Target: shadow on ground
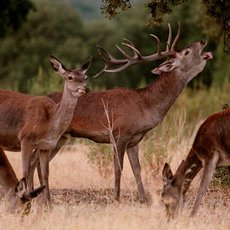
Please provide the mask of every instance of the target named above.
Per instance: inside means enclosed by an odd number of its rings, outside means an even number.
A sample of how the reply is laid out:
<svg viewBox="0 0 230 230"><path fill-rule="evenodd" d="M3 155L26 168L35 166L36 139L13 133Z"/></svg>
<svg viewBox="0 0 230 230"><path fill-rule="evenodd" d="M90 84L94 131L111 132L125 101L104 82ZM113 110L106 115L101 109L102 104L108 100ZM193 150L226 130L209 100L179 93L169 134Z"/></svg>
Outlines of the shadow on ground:
<svg viewBox="0 0 230 230"><path fill-rule="evenodd" d="M94 204L103 206L107 206L107 205L116 203L114 200L114 190L112 189L93 189L89 188L87 189L80 189L82 190L74 189L51 189L51 196L54 203L55 204L67 203L68 204L80 204L78 203ZM120 201L127 204L129 203L138 202L138 196L136 191L132 191L130 190L126 191L122 190L122 195L121 193ZM147 194L149 202L151 202L151 198L149 194Z"/></svg>

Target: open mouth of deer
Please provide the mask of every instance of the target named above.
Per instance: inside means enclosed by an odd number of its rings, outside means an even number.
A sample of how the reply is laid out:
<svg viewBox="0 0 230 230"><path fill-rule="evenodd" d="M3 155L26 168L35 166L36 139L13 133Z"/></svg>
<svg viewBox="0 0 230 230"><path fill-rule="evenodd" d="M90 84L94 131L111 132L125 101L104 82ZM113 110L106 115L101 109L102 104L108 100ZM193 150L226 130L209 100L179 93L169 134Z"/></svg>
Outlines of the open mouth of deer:
<svg viewBox="0 0 230 230"><path fill-rule="evenodd" d="M209 60L213 59L213 56L211 52L205 52L201 54L202 58L205 60Z"/></svg>
<svg viewBox="0 0 230 230"><path fill-rule="evenodd" d="M206 47L207 43L207 41L202 41L200 42L202 46L203 44L203 47L201 51L200 52L201 57L205 60L209 60L213 59L213 56L211 52L202 52L205 47Z"/></svg>

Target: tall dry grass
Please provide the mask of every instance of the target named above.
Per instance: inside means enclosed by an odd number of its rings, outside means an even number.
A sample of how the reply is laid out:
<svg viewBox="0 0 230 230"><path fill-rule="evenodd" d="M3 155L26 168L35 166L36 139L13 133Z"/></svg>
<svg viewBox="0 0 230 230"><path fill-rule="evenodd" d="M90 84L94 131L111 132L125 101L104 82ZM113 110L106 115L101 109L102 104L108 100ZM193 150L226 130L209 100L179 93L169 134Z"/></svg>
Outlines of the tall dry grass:
<svg viewBox="0 0 230 230"><path fill-rule="evenodd" d="M22 220L20 216L6 213L4 200L0 204L0 229L56 229L107 229L170 229L229 229L230 223L230 188L217 185L211 186L203 200L198 216L190 220L189 215L200 180L200 174L193 182L187 196L187 201L182 214L179 218L168 223L165 217L164 208L160 200L159 191L162 187L161 176L162 167L165 161L169 161L174 172L180 163L186 156L191 146L198 128L201 123L208 115L221 110L221 105L229 102L227 97L229 85L220 91L201 91L195 95L189 91L185 92L170 111L163 123L148 134L141 144L140 158L142 166L142 173L144 185L149 197L150 202L146 205L140 204L136 201L137 196L135 180L126 156L122 175L121 194L121 203L113 203L113 193L114 183L112 158L105 155L113 153L109 146L100 145L87 141L79 140L73 145L65 146L50 164L50 185L53 203L53 209L49 212L40 209L40 205L35 202L32 207L31 214ZM19 178L21 177L21 154L8 152L7 155Z"/></svg>
<svg viewBox="0 0 230 230"><path fill-rule="evenodd" d="M165 216L164 208L161 203L158 189L162 187L160 175L153 175L148 167L144 167L142 172L144 179L145 188L151 198L151 202L147 205L136 202L136 185L127 158L125 160L124 171L122 177L122 197L120 203L116 203L112 202L113 174L105 178L101 176L97 167L88 162L87 153L89 149L88 145L83 144L79 144L70 150L63 149L51 163L50 182L50 186L52 190L53 208L49 213L40 209L40 205L33 203L31 214L22 220L20 216L7 213L5 208L4 202L1 202L0 215L0 223L1 229L53 229L57 230L66 229L135 229L199 229L229 229L230 223L230 203L229 199L224 203L218 201L226 198L229 193L224 198L222 190L211 191L207 194L197 217L193 219L189 219L189 213L197 186L199 181L193 183L191 190L188 195L188 199L182 215L177 220L167 223ZM9 158L17 172L20 176L20 153L8 153Z"/></svg>

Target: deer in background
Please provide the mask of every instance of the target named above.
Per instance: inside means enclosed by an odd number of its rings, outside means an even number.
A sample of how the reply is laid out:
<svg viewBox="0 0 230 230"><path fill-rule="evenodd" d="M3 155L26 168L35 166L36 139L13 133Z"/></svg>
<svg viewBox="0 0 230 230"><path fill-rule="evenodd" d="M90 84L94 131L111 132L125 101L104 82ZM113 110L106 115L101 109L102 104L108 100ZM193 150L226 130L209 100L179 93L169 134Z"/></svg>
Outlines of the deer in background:
<svg viewBox="0 0 230 230"><path fill-rule="evenodd" d="M118 48L126 58L119 60L115 58L104 49L99 47L100 56L105 64L104 68L99 74L106 72L119 72L124 70L130 66L138 63L147 62L168 58L166 61L152 71L154 73L159 75L158 80L144 88L136 89L121 88L113 89L101 92L90 92L79 98L78 104L75 109L73 119L69 127L65 133L69 134L74 137L87 138L99 143L111 143L110 133L106 128L108 121L105 112L104 104L107 105L109 117L113 124L113 136L116 143L116 152L114 156L115 186L115 200L119 201L120 193L120 183L123 166L124 153L126 151L136 180L139 198L142 203L147 201L141 177L141 168L138 156L138 147L140 142L148 131L157 126L164 118L169 110L188 82L200 73L205 66L207 60L212 58L211 52L203 52L204 47L207 45L207 41L199 41L177 52L174 49L180 33L180 26L173 42L172 41L172 32L169 24L169 33L166 50L162 52L161 49L160 39L155 35L151 35L157 40L157 52L151 55L143 56L131 42L126 39L124 45L130 48L134 52L132 57L119 47ZM57 103L62 99L62 93L53 93L48 96ZM51 159L64 143L65 139L63 136L56 148L51 154ZM38 163L33 162L34 168Z"/></svg>
<svg viewBox="0 0 230 230"><path fill-rule="evenodd" d="M20 211L23 214L29 213L30 209L31 200L36 197L43 191L44 187L45 186L42 186L29 192L27 191L26 186L26 182L25 178L22 178L19 182L14 171L3 150L1 146L0 147L0 184L6 194L8 203L8 207L9 211L14 212Z"/></svg>
<svg viewBox="0 0 230 230"><path fill-rule="evenodd" d="M73 70L67 69L59 60L52 56L50 56L50 61L53 68L64 80L64 89L61 100L57 103L45 96L33 96L6 90L0 90L0 145L5 149L11 151L22 151L22 161L23 177L28 181L29 174L31 170L30 166L31 158L39 158L41 169L41 184L45 186L44 193L44 200L48 205L50 202L50 196L48 179L49 175L49 163L50 151L56 147L58 141L64 132L68 127L72 119L75 107L80 96L86 92L86 76L85 74L91 63L91 59L88 59L80 68Z"/></svg>
<svg viewBox="0 0 230 230"><path fill-rule="evenodd" d="M179 212L183 206L186 192L187 192L192 181L203 166L203 174L200 185L191 214L191 216L195 216L197 213L202 199L214 174L215 170L218 166L230 166L230 143L229 139L230 135L230 108L223 111L212 115L200 126L191 149L186 159L180 164L174 176L168 163L166 162L162 172L164 185L162 195L161 193L161 198L166 208L166 212L169 219L174 218Z"/></svg>

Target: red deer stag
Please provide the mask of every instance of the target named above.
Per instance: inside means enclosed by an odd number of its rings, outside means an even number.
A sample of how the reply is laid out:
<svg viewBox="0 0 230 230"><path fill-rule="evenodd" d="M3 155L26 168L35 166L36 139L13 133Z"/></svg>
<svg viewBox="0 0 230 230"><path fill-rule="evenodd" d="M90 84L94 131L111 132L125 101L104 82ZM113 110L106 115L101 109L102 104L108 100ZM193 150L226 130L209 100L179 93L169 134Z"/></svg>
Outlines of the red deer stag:
<svg viewBox="0 0 230 230"><path fill-rule="evenodd" d="M163 180L164 184L163 191L161 195L161 198L166 208L166 212L169 219L174 218L182 208L186 192L187 192L192 181L203 166L203 174L193 208L191 213L191 217L197 214L199 206L211 180L216 168L219 166L230 166L230 144L229 140L230 134L230 108L223 111L212 115L200 126L191 149L185 161L182 161L174 176L169 166L166 162L163 171Z"/></svg>
<svg viewBox="0 0 230 230"><path fill-rule="evenodd" d="M79 98L78 105L75 109L73 120L66 132L75 137L87 138L99 143L111 143L111 135L107 128L108 124L108 120L105 114L105 110L104 105L106 105L109 113L109 118L113 123L113 135L116 142L116 149L117 154L114 154L115 188L115 200L119 200L120 194L120 186L121 174L123 167L123 157L126 150L136 180L139 198L141 202L146 202L146 198L141 177L141 169L138 154L138 145L147 132L159 124L163 119L188 82L201 72L205 66L207 60L212 58L211 52L204 53L203 50L207 43L206 41L197 42L177 52L173 51L179 36L179 29L176 37L172 43L171 27L169 25L169 33L166 51L162 52L159 37L152 35L157 41L158 48L156 53L148 56L143 56L129 40L124 45L130 48L135 54L131 57L119 47L121 51L126 58L122 60L116 59L102 48L99 48L100 55L105 63L105 68L99 73L106 72L119 72L137 63L153 61L168 57L169 59L151 72L160 75L157 81L144 88L138 89L119 88L100 92L90 92ZM63 93L53 93L48 96L56 102L60 101ZM52 153L51 159L60 148L64 141L64 137L60 141L58 146Z"/></svg>
<svg viewBox="0 0 230 230"><path fill-rule="evenodd" d="M66 69L63 64L54 57L50 55L50 61L54 70L60 75L61 75L65 82L64 89L60 102L57 104L52 100L45 96L33 96L5 90L0 90L0 145L5 149L11 151L22 151L22 161L23 177L25 177L27 182L31 169L30 170L30 164L31 158L38 154L41 167L42 182L41 184L46 186L44 190L44 198L46 203L50 203L50 197L48 180L49 172L49 159L50 151L55 148L58 141L64 132L68 127L73 117L74 109L80 95L84 94L86 90L86 76L85 74L91 63L91 59L87 60L79 69L71 70Z"/></svg>
<svg viewBox="0 0 230 230"><path fill-rule="evenodd" d="M45 186L42 186L36 189L29 192L27 192L25 178L22 178L19 182L18 180L15 173L8 160L3 150L0 145L0 184L2 187L7 196L8 206L9 211L12 212L18 212L18 211L23 214L25 214L29 212L30 208L30 203L32 199L36 197L43 191L44 187Z"/></svg>

